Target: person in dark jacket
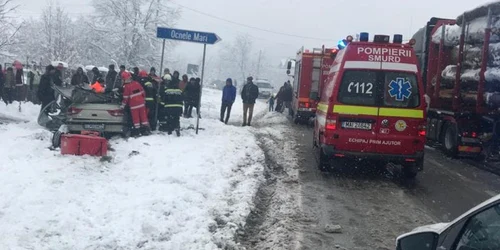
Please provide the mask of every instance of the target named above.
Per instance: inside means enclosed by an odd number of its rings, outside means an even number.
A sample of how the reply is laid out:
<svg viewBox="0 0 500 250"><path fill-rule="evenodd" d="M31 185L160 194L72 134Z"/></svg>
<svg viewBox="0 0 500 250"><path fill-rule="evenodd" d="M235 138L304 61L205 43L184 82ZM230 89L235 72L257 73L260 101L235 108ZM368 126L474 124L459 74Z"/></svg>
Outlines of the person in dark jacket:
<svg viewBox="0 0 500 250"><path fill-rule="evenodd" d="M114 87L115 88L122 88L123 84L123 82L121 76L122 73L125 72L126 68L125 65L121 65L119 69L119 71L115 80Z"/></svg>
<svg viewBox="0 0 500 250"><path fill-rule="evenodd" d="M4 101L7 105L12 103L14 100L15 81L15 77L13 68L12 67L8 67L6 71L5 76L3 92L3 97Z"/></svg>
<svg viewBox="0 0 500 250"><path fill-rule="evenodd" d="M199 108L200 103L201 87L201 78L196 78L195 81L193 91L193 96L192 101L191 110L189 113L191 116L191 112L193 107L196 108L196 112L199 118L201 119L201 116Z"/></svg>
<svg viewBox="0 0 500 250"><path fill-rule="evenodd" d="M135 81L139 82L140 79L139 74L140 69L138 67L134 67L132 71L132 79Z"/></svg>
<svg viewBox="0 0 500 250"><path fill-rule="evenodd" d="M93 67L91 71L92 71L92 79L91 83L95 83L100 78L102 78L102 76L98 68L97 67Z"/></svg>
<svg viewBox="0 0 500 250"><path fill-rule="evenodd" d="M292 116L293 116L293 111L291 105L291 103L293 99L293 90L291 85L290 82L285 82L283 88L283 93L282 97L284 105L288 110L289 115Z"/></svg>
<svg viewBox="0 0 500 250"><path fill-rule="evenodd" d="M183 99L182 92L179 88L179 81L174 81L174 77L172 80L165 83L162 87L160 91L161 97L161 103L163 107L163 114L165 117L165 123L160 125L160 131L166 131L170 135L175 130L177 136L180 136L180 117L183 112Z"/></svg>
<svg viewBox="0 0 500 250"><path fill-rule="evenodd" d="M53 82L56 86L62 87L63 85L63 74L62 72L64 68L63 64L59 63L57 67L57 68L54 69L54 74L52 74Z"/></svg>
<svg viewBox="0 0 500 250"><path fill-rule="evenodd" d="M241 95L243 103L243 126L251 126L251 123L253 115L253 111L256 100L258 98L259 92L258 86L256 86L253 82L253 76L252 78L251 76L247 78L247 82L244 86L242 90ZM247 118L247 114L248 112L248 116Z"/></svg>
<svg viewBox="0 0 500 250"><path fill-rule="evenodd" d="M141 70L139 73L139 77L140 81L139 82L143 88L145 92L145 101L147 112L147 114L150 126L152 131L156 130L156 127L157 123L155 119L156 99L156 87L154 82L151 77L145 70Z"/></svg>
<svg viewBox="0 0 500 250"><path fill-rule="evenodd" d="M222 104L221 106L220 121L225 123L226 124L227 124L229 119L232 106L236 98L236 89L237 88L232 85L232 80L233 79L229 78L226 81L226 85L223 89ZM225 119L224 121L224 115L226 111L227 109L227 113Z"/></svg>
<svg viewBox="0 0 500 250"><path fill-rule="evenodd" d="M151 67L150 69L149 76L152 78L158 77L157 76L155 67Z"/></svg>
<svg viewBox="0 0 500 250"><path fill-rule="evenodd" d="M195 78L190 78L185 87L183 91L184 105L184 117L187 118L192 118L192 101L194 92L195 84Z"/></svg>
<svg viewBox="0 0 500 250"><path fill-rule="evenodd" d="M26 100L24 78L24 72L22 67L15 69L15 76L16 96L16 100L19 102L21 102Z"/></svg>
<svg viewBox="0 0 500 250"><path fill-rule="evenodd" d="M90 84L89 80L87 76L84 72L82 67L78 67L76 73L72 76L71 81L71 85L74 86L82 86Z"/></svg>
<svg viewBox="0 0 500 250"><path fill-rule="evenodd" d="M283 106L284 102L283 101L283 97L285 89L285 88L283 85L278 92L275 98L276 100L276 104L275 111L281 113L282 113L284 109Z"/></svg>
<svg viewBox="0 0 500 250"><path fill-rule="evenodd" d="M55 100L55 94L53 89L52 88L55 71L55 69L52 65L48 65L45 72L41 77L37 95L42 104L41 106L41 110L42 110L51 102ZM48 114L49 110L47 109L44 113Z"/></svg>
<svg viewBox="0 0 500 250"><path fill-rule="evenodd" d="M274 111L274 107L275 97L274 95L270 95L272 96L265 102L269 104L269 112Z"/></svg>
<svg viewBox="0 0 500 250"><path fill-rule="evenodd" d="M112 64L108 66L108 72L105 79L105 88L106 92L110 92L115 88L115 84L118 73L115 69L115 65Z"/></svg>

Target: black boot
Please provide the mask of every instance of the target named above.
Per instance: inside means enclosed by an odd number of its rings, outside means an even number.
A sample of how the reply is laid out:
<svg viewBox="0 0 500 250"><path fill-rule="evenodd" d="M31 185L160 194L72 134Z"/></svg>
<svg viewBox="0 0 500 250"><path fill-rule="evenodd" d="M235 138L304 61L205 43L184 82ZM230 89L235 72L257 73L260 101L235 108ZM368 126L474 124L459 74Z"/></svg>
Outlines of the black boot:
<svg viewBox="0 0 500 250"><path fill-rule="evenodd" d="M175 130L177 137L180 137L181 133L180 135L180 129L178 128L176 129Z"/></svg>

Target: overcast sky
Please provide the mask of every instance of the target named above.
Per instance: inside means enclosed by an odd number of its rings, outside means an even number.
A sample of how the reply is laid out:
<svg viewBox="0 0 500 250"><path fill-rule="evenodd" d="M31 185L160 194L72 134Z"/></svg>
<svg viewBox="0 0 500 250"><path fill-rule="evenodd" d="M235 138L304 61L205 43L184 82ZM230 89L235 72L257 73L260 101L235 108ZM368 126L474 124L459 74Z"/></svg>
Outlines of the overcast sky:
<svg viewBox="0 0 500 250"><path fill-rule="evenodd" d="M181 9L181 17L176 27L183 29L189 29L216 33L226 42L230 42L238 34L246 33L251 36L254 41L254 51L263 50L269 59L278 62L280 58L294 57L296 51L303 45L307 48L320 47L324 44L328 47L336 47L337 41L350 34L354 34L365 31L370 33L387 34L391 35L397 33L403 34L407 38L422 26L432 17L455 18L462 13L492 0L353 0L352 0L176 0L171 2L171 6ZM20 7L17 14L23 18L38 17L45 4L44 0L14 0ZM88 5L92 0L62 0L58 2L71 14L78 15L87 13L93 10ZM202 45L184 43L177 47L176 53L181 54L194 59L199 57L196 51L202 52ZM305 37L318 38L310 39L276 34L242 26L205 15L199 12L207 13L214 16L234 22L282 33ZM208 48L212 53L216 52L218 44ZM186 6L195 10L186 9L180 6Z"/></svg>

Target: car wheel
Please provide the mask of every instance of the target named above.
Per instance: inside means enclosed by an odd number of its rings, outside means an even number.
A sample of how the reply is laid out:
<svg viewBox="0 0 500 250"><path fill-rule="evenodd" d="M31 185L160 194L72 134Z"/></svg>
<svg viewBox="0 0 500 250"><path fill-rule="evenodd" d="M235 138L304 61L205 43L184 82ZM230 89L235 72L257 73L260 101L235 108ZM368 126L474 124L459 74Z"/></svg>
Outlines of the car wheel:
<svg viewBox="0 0 500 250"><path fill-rule="evenodd" d="M122 138L126 139L130 137L131 135L131 130L127 128L128 129L124 129L121 135L122 137Z"/></svg>
<svg viewBox="0 0 500 250"><path fill-rule="evenodd" d="M60 131L55 131L52 137L52 147L55 148L59 148L61 144L61 137L63 133Z"/></svg>
<svg viewBox="0 0 500 250"><path fill-rule="evenodd" d="M456 157L458 153L458 137L456 124L453 124L449 123L446 128L444 137L443 142L444 150L447 155L451 157Z"/></svg>

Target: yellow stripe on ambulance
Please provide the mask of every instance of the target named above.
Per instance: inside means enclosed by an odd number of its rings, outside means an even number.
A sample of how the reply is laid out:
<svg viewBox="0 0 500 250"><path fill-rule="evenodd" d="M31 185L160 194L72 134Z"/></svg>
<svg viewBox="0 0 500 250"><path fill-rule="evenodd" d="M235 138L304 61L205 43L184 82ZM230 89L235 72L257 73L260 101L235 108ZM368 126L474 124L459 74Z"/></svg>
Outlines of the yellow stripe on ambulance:
<svg viewBox="0 0 500 250"><path fill-rule="evenodd" d="M396 117L413 118L422 119L424 116L423 110L412 109L396 108L382 108L365 106L345 105L333 105L333 112L335 113L351 115L364 115L379 116ZM318 104L318 109L320 107Z"/></svg>

